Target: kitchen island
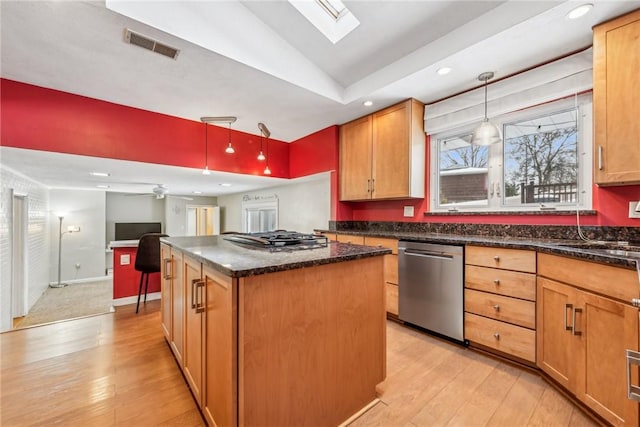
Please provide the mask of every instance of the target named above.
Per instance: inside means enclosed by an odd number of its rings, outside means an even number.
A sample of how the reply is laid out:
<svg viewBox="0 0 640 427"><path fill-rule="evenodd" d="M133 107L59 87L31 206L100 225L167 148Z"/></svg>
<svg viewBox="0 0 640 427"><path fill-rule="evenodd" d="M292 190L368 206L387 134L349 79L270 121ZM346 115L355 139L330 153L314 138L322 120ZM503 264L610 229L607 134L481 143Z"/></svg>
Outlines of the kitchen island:
<svg viewBox="0 0 640 427"><path fill-rule="evenodd" d="M220 236L162 238L162 323L165 336L209 425L282 426L333 426L341 424L376 400L376 387L386 376L386 330L382 255L390 253L388 249L331 242L326 247L297 251L280 248L275 250L251 248L226 241Z"/></svg>

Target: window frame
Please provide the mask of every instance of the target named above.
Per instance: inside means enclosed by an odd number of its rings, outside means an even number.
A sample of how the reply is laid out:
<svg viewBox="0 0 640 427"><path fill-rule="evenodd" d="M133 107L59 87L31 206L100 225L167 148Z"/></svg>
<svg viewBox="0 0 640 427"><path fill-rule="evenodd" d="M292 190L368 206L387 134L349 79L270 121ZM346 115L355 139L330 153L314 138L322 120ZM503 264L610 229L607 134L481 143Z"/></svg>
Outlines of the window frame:
<svg viewBox="0 0 640 427"><path fill-rule="evenodd" d="M578 203L542 203L518 205L505 205L504 186L504 142L489 146L487 185L487 205L471 204L440 206L440 141L458 136L469 135L479 123L473 123L446 130L430 136L430 213L460 212L464 213L544 211L572 211L577 209L592 209L592 158L593 136L593 108L592 91L575 95L491 118L490 121L498 126L504 134L505 125L536 118L575 108L578 108L577 158L578 175ZM495 186L497 182L500 194L496 197Z"/></svg>

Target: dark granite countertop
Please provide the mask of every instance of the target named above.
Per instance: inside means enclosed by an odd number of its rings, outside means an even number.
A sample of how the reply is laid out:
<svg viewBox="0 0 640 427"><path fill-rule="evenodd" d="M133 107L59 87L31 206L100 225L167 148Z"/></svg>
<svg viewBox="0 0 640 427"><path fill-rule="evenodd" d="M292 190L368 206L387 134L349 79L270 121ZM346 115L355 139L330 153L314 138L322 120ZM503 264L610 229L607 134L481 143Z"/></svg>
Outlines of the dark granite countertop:
<svg viewBox="0 0 640 427"><path fill-rule="evenodd" d="M236 278L327 264L377 256L391 253L391 249L334 242L330 242L327 247L293 251L287 249L271 251L267 249L250 247L226 241L221 236L199 236L197 237L171 237L161 238L161 242L165 243L188 254L196 259L228 276Z"/></svg>
<svg viewBox="0 0 640 427"><path fill-rule="evenodd" d="M630 246L617 242L587 242L579 240L547 239L542 239L522 237L500 237L433 233L372 231L328 230L316 229L317 232L368 236L433 243L461 245L470 245L534 250L540 252L567 256L637 270L640 278L640 246Z"/></svg>

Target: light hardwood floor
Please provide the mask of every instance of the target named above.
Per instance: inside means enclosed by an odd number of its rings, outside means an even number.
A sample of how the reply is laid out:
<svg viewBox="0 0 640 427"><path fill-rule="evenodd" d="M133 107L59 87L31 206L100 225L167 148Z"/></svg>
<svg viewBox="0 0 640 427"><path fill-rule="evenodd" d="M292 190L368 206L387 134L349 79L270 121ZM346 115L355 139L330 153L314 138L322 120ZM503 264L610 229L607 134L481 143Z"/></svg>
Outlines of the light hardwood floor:
<svg viewBox="0 0 640 427"><path fill-rule="evenodd" d="M204 426L203 421L160 330L159 301L147 302L139 315L134 315L135 305L119 307L116 313L69 321L0 334L1 367L0 388L0 426L58 425L67 426ZM446 425L477 426L589 426L596 425L566 399L535 374L476 352L455 345L388 321L387 379L379 386L381 402L353 422L351 426L442 426Z"/></svg>

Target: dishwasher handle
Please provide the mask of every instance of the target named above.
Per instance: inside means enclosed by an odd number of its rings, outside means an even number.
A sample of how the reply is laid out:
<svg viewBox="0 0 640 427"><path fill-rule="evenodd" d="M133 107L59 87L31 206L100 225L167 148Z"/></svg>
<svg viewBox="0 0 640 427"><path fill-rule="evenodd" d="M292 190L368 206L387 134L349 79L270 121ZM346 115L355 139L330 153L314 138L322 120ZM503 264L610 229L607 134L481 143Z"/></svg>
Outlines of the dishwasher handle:
<svg viewBox="0 0 640 427"><path fill-rule="evenodd" d="M403 252L406 255L411 256L431 258L440 259L445 259L450 260L454 258L454 255L447 254L442 252L433 252L424 250L414 249L404 249Z"/></svg>

